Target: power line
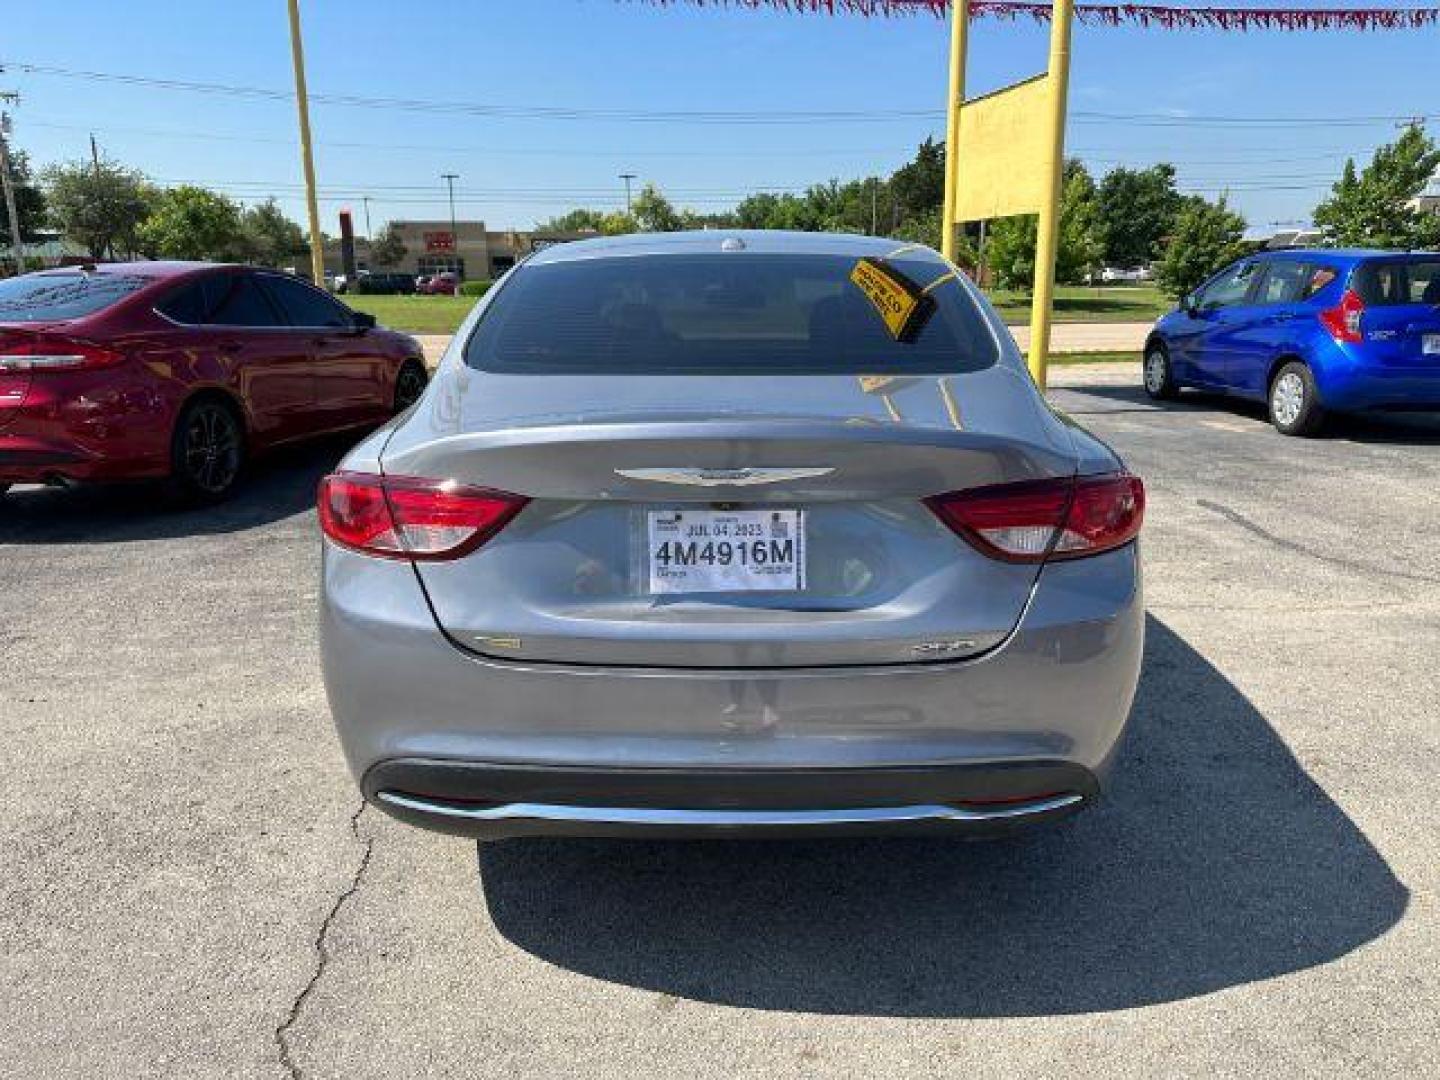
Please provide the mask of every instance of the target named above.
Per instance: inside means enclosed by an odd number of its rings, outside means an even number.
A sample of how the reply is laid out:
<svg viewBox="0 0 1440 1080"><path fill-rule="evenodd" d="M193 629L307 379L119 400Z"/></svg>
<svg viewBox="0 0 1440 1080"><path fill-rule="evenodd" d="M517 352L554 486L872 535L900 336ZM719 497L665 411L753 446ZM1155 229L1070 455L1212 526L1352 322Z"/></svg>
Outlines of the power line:
<svg viewBox="0 0 1440 1080"><path fill-rule="evenodd" d="M563 157L589 157L605 159L637 157L665 158L812 157L909 154L913 147L823 148L793 148L754 150L719 149L715 150L582 150L570 148L484 148L474 145L467 146L333 140L317 140L314 145L331 149L353 149L370 151L431 152L442 154L481 154L488 156ZM28 126L61 131L65 130L230 143L252 143L291 146L294 140L247 133L225 133L112 125L68 124L60 122L27 120Z"/></svg>
<svg viewBox="0 0 1440 1080"><path fill-rule="evenodd" d="M471 153L488 156L581 157L610 160L617 157L710 158L764 157L768 160L787 157L868 157L909 155L910 148L864 148L798 149L743 151L729 148L710 151L585 151L569 149L497 149L419 144L337 141L316 142L321 147L406 152L422 151L455 155ZM1279 165L1343 160L1352 157L1367 157L1375 148L1348 146L1325 152L1284 157L1239 156L1223 157L1177 157L1161 149L1104 147L1098 148L1074 147L1070 154L1095 164L1125 165L1140 161L1171 164L1176 166ZM120 125L101 127L26 119L30 128L136 135L229 143L251 143L289 146L293 140L240 133L224 133L131 127ZM1250 148L1257 154L1270 154L1271 146ZM1126 154L1121 157L1101 157L1097 154ZM1233 152L1244 148L1230 146Z"/></svg>
<svg viewBox="0 0 1440 1080"><path fill-rule="evenodd" d="M671 110L603 109L551 106L525 106L319 93L309 95L313 102L339 106L519 119L704 124L791 124L889 122L901 119L936 119L944 116L943 110L927 109L851 110ZM1247 116L1175 113L1137 113L1073 110L1069 116L1077 123L1109 124L1118 121L1144 126L1214 126L1242 128L1292 127L1309 128L1422 122L1440 118L1440 114L1412 112L1402 114L1311 117ZM26 73L151 88L276 101L293 101L293 92L262 87L190 81L66 68L15 61L0 63Z"/></svg>

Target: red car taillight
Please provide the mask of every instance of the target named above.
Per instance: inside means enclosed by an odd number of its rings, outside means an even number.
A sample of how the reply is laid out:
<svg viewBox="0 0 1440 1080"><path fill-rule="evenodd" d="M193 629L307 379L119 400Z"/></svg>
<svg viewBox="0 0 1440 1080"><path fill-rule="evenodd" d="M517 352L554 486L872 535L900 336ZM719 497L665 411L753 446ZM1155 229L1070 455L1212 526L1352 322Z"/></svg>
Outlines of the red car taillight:
<svg viewBox="0 0 1440 1080"><path fill-rule="evenodd" d="M342 472L326 476L320 483L318 497L319 516L323 533L338 544L376 557L433 561L455 559L474 551L503 528L529 501L523 497L439 480Z"/></svg>
<svg viewBox="0 0 1440 1080"><path fill-rule="evenodd" d="M1125 473L1098 476L1025 482L960 491L927 499L926 504L956 533L984 554L1005 561L1027 563L1086 557L1117 548L1133 540L1140 532L1145 506L1144 485L1138 477Z"/></svg>
<svg viewBox="0 0 1440 1080"><path fill-rule="evenodd" d="M1366 309L1363 300L1354 290L1347 289L1336 307L1323 310L1319 317L1322 324L1337 342L1358 344L1364 342L1361 328L1362 318Z"/></svg>
<svg viewBox="0 0 1440 1080"><path fill-rule="evenodd" d="M124 360L124 353L79 340L59 337L42 337L32 341L16 342L4 346L0 353L0 372L31 372L95 370L115 366Z"/></svg>

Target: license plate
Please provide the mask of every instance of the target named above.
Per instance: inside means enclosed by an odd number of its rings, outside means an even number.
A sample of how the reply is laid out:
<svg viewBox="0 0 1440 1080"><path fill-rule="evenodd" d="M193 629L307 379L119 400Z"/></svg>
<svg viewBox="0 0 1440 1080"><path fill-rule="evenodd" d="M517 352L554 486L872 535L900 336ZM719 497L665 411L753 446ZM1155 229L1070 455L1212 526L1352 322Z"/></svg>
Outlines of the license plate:
<svg viewBox="0 0 1440 1080"><path fill-rule="evenodd" d="M1424 355L1440 355L1440 333L1427 333L1423 337L1422 351Z"/></svg>
<svg viewBox="0 0 1440 1080"><path fill-rule="evenodd" d="M768 591L798 591L804 588L805 542L803 509L776 509L724 511L688 509L648 511L647 552L650 594Z"/></svg>

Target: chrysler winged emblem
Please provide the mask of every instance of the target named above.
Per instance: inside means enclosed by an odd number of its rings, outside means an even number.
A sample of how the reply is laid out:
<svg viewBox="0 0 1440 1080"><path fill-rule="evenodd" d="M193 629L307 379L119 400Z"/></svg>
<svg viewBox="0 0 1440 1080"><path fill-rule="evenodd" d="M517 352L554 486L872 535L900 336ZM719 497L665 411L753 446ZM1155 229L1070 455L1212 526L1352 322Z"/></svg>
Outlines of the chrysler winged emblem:
<svg viewBox="0 0 1440 1080"><path fill-rule="evenodd" d="M677 485L708 487L765 485L827 476L835 471L833 467L765 468L739 467L735 468L659 468L617 469L615 474L629 479Z"/></svg>

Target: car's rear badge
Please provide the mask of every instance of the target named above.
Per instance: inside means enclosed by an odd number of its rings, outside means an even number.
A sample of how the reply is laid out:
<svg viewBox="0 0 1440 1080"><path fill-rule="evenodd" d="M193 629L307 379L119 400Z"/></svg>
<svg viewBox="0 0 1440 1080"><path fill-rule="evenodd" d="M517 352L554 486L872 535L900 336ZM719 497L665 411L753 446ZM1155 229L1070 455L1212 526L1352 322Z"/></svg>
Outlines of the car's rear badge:
<svg viewBox="0 0 1440 1080"><path fill-rule="evenodd" d="M976 641L965 639L918 643L912 647L912 654L919 656L942 656L960 652L972 651L976 646Z"/></svg>
<svg viewBox="0 0 1440 1080"><path fill-rule="evenodd" d="M615 474L629 479L678 485L708 487L763 485L828 476L836 470L832 467L784 468L740 468L661 468L617 469Z"/></svg>

